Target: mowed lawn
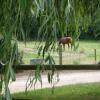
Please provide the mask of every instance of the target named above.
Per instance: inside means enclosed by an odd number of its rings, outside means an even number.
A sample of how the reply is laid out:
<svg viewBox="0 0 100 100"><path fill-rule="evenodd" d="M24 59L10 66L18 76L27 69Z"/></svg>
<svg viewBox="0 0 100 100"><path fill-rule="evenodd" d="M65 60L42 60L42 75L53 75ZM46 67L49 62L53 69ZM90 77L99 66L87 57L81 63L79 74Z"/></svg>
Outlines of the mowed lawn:
<svg viewBox="0 0 100 100"><path fill-rule="evenodd" d="M24 92L22 93L13 94L12 96L15 98L17 98L19 100L25 99L32 100L100 100L100 83L93 83L91 84L83 84L79 85L81 84L75 85L71 85L59 87L56 87L54 90L54 94L52 94L52 89L48 88L44 89L31 91L27 93Z"/></svg>
<svg viewBox="0 0 100 100"><path fill-rule="evenodd" d="M79 46L77 50L75 51L71 51L70 49L68 50L67 44L66 47L65 51L62 52L63 58L63 64L87 64L85 63L90 64L94 64L95 62L95 58L94 49L96 49L97 56L96 54L97 63L100 59L100 41L80 41L79 44ZM38 46L41 44L38 42L34 42L30 41L32 42L26 42L26 44L22 42L19 42L18 47L19 45L19 50L23 52L23 60L24 64L28 64L30 63L30 59L37 58L42 58L42 56L38 56ZM54 57L56 64L59 64L59 53L55 51L56 52L52 52L51 55Z"/></svg>

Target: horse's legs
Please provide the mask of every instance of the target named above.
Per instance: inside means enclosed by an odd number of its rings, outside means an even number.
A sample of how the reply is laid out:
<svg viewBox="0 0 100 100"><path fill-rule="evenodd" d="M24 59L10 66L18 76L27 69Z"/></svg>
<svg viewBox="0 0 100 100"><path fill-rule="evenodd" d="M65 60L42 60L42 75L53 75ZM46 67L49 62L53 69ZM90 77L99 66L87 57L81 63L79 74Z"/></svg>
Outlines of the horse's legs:
<svg viewBox="0 0 100 100"><path fill-rule="evenodd" d="M70 47L69 43L68 42L68 51Z"/></svg>
<svg viewBox="0 0 100 100"><path fill-rule="evenodd" d="M72 51L72 43L68 43L68 51L70 47Z"/></svg>
<svg viewBox="0 0 100 100"><path fill-rule="evenodd" d="M64 52L65 50L65 44L63 44Z"/></svg>

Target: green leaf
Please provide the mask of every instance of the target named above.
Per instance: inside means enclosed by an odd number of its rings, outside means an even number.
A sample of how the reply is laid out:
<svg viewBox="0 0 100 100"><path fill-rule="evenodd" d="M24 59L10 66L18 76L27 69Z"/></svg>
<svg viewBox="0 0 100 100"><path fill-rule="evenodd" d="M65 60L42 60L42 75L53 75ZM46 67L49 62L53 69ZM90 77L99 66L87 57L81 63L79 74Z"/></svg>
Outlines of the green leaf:
<svg viewBox="0 0 100 100"><path fill-rule="evenodd" d="M45 58L45 62L48 62L49 58L49 56L48 56Z"/></svg>
<svg viewBox="0 0 100 100"><path fill-rule="evenodd" d="M74 50L76 51L77 50L79 46L79 41L78 43L74 45Z"/></svg>
<svg viewBox="0 0 100 100"><path fill-rule="evenodd" d="M10 73L12 81L15 81L16 79L14 71L12 67L10 65L9 67Z"/></svg>
<svg viewBox="0 0 100 100"><path fill-rule="evenodd" d="M6 97L6 100L12 100L9 88L7 86L6 91L6 95L5 93Z"/></svg>
<svg viewBox="0 0 100 100"><path fill-rule="evenodd" d="M6 65L5 63L4 70L4 81L7 85L9 83L10 77L9 67L8 62Z"/></svg>
<svg viewBox="0 0 100 100"><path fill-rule="evenodd" d="M3 80L1 78L0 83L0 94L2 91L2 86Z"/></svg>
<svg viewBox="0 0 100 100"><path fill-rule="evenodd" d="M43 46L40 46L38 50L38 54L40 57L41 52L43 48Z"/></svg>

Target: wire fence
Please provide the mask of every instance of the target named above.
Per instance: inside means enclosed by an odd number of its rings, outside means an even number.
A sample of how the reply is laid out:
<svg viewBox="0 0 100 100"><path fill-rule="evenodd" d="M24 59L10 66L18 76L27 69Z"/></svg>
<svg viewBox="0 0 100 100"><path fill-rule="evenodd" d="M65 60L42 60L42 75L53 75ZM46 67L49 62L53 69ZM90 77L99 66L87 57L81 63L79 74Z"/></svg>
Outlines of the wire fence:
<svg viewBox="0 0 100 100"><path fill-rule="evenodd" d="M60 64L61 60L62 61L62 65L71 64L95 64L99 63L100 59L100 49L87 49L89 50L84 50L70 51L61 51L61 53L52 54L53 57L56 63L56 64Z"/></svg>
<svg viewBox="0 0 100 100"><path fill-rule="evenodd" d="M59 52L60 51L56 52L52 52L51 55L54 59L55 60L55 64L57 64L57 65L62 63L62 65L71 64L95 64L99 63L100 59L100 49L90 49L84 50L86 49L82 49L75 51L67 50L63 51L63 50ZM30 50L32 51L24 52L23 56L24 54L23 60L25 65L26 64L32 64L29 62L33 59L34 60L38 59L42 59L42 57L38 57L37 51L36 50L34 51Z"/></svg>

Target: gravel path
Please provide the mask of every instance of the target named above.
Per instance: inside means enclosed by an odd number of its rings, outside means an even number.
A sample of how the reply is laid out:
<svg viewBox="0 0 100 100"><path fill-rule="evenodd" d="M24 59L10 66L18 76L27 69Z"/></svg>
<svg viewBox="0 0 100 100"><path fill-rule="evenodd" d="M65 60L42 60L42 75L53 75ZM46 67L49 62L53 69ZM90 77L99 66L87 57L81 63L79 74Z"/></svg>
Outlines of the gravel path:
<svg viewBox="0 0 100 100"><path fill-rule="evenodd" d="M100 82L100 71L98 70L69 70L67 71L59 71L59 82L55 84L57 85L54 86L59 86L73 84L85 83L96 82ZM27 71L19 73L15 76L17 77L15 82L11 82L9 85L9 86L11 93L19 92L24 91L25 91L26 82L29 74L31 72L29 71L25 72ZM48 83L47 79L47 77L46 73L43 73L42 76L43 83L42 88L50 87L52 86ZM40 83L38 82L37 81L36 88L36 89L40 89L41 87ZM28 89L30 90L34 89L34 87L33 85L31 88Z"/></svg>

